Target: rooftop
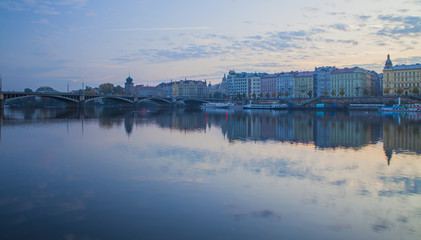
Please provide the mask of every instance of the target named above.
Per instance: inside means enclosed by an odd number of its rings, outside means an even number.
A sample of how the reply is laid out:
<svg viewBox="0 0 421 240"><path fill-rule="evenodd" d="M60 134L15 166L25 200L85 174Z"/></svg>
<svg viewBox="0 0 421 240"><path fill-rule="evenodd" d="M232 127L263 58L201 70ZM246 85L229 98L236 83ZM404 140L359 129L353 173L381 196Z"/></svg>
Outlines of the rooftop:
<svg viewBox="0 0 421 240"><path fill-rule="evenodd" d="M421 69L421 64L419 63L415 63L417 64L407 65L397 65L393 66L393 70L404 70L417 69Z"/></svg>

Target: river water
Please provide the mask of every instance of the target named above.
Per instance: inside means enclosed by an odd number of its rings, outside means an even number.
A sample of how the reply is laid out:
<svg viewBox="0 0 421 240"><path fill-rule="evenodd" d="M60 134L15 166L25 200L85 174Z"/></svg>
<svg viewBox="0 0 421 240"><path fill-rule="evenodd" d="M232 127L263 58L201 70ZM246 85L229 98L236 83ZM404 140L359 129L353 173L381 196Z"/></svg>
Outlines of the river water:
<svg viewBox="0 0 421 240"><path fill-rule="evenodd" d="M174 110L142 109L138 110L102 109L79 111L60 109L6 109L0 118L0 239L383 239L421 239L421 115L385 115L375 112L318 112L199 110Z"/></svg>

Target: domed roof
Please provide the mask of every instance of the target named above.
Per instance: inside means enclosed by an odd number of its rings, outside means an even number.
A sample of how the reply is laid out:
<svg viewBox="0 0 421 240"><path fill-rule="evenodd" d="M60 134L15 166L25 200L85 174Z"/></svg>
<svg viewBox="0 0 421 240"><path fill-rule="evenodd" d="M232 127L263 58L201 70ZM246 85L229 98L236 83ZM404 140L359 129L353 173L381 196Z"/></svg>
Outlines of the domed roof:
<svg viewBox="0 0 421 240"><path fill-rule="evenodd" d="M129 75L126 79L126 83L132 83L133 81L133 80Z"/></svg>
<svg viewBox="0 0 421 240"><path fill-rule="evenodd" d="M385 67L383 68L390 69L388 68L393 68L393 65L390 59L390 55L388 53L386 63L385 62Z"/></svg>

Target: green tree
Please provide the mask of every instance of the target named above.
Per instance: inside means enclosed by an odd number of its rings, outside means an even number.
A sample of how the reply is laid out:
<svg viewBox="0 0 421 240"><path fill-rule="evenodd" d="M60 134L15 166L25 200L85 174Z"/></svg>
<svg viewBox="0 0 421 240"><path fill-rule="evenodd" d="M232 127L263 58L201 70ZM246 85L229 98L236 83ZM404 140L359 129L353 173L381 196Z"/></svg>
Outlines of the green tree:
<svg viewBox="0 0 421 240"><path fill-rule="evenodd" d="M309 98L312 96L312 90L309 90L307 94Z"/></svg>
<svg viewBox="0 0 421 240"><path fill-rule="evenodd" d="M97 93L93 88L87 87L85 90L85 94L92 95L96 95Z"/></svg>
<svg viewBox="0 0 421 240"><path fill-rule="evenodd" d="M269 93L266 93L266 98L269 98Z"/></svg>
<svg viewBox="0 0 421 240"><path fill-rule="evenodd" d="M335 90L332 89L331 94L331 96L335 96Z"/></svg>
<svg viewBox="0 0 421 240"><path fill-rule="evenodd" d="M28 88L25 88L24 91L26 93L32 93L33 92L32 89Z"/></svg>
<svg viewBox="0 0 421 240"><path fill-rule="evenodd" d="M276 97L276 93L274 92L272 92L272 98L275 98Z"/></svg>
<svg viewBox="0 0 421 240"><path fill-rule="evenodd" d="M239 93L237 93L237 99L241 99L241 94Z"/></svg>
<svg viewBox="0 0 421 240"><path fill-rule="evenodd" d="M367 96L368 94L369 96L369 91L366 87L363 91L363 95Z"/></svg>
<svg viewBox="0 0 421 240"><path fill-rule="evenodd" d="M213 97L219 99L223 96L222 95L220 92L214 92Z"/></svg>
<svg viewBox="0 0 421 240"><path fill-rule="evenodd" d="M386 88L383 90L384 94L389 94L390 92L389 88Z"/></svg>
<svg viewBox="0 0 421 240"><path fill-rule="evenodd" d="M344 89L341 89L339 93L342 97L345 93Z"/></svg>
<svg viewBox="0 0 421 240"><path fill-rule="evenodd" d="M100 85L99 86L99 92L102 94L111 94L114 86L112 83L105 83Z"/></svg>
<svg viewBox="0 0 421 240"><path fill-rule="evenodd" d="M260 98L263 96L263 93L261 93L259 94Z"/></svg>
<svg viewBox="0 0 421 240"><path fill-rule="evenodd" d="M371 96L375 96L376 94L376 90L374 88L370 88L370 94Z"/></svg>
<svg viewBox="0 0 421 240"><path fill-rule="evenodd" d="M403 89L399 87L400 88L398 88L396 93L399 95L401 95L403 93Z"/></svg>
<svg viewBox="0 0 421 240"><path fill-rule="evenodd" d="M283 95L281 90L280 92L279 90L278 97L282 97Z"/></svg>
<svg viewBox="0 0 421 240"><path fill-rule="evenodd" d="M285 97L288 97L289 96L289 92L285 92Z"/></svg>
<svg viewBox="0 0 421 240"><path fill-rule="evenodd" d="M113 93L117 95L121 95L124 94L124 88L119 85L118 85L114 87L113 88Z"/></svg>
<svg viewBox="0 0 421 240"><path fill-rule="evenodd" d="M418 87L414 87L412 91L413 94L419 94L420 92L419 88Z"/></svg>
<svg viewBox="0 0 421 240"><path fill-rule="evenodd" d="M256 94L254 93L253 92L252 96L255 100L256 97Z"/></svg>
<svg viewBox="0 0 421 240"><path fill-rule="evenodd" d="M323 93L324 96L328 96L328 94L329 94L327 90L326 89Z"/></svg>
<svg viewBox="0 0 421 240"><path fill-rule="evenodd" d="M243 93L242 96L244 100L246 97L246 93Z"/></svg>

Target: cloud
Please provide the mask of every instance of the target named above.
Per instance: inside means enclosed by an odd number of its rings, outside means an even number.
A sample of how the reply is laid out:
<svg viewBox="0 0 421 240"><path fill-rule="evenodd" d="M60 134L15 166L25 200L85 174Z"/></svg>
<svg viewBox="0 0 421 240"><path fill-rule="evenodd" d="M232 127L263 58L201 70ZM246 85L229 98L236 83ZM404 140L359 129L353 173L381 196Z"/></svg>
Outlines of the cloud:
<svg viewBox="0 0 421 240"><path fill-rule="evenodd" d="M63 0L47 1L25 0L6 0L0 2L0 8L6 9L10 11L33 11L34 13L48 15L57 15L61 12L56 8L62 7L80 9L86 5L87 0Z"/></svg>
<svg viewBox="0 0 421 240"><path fill-rule="evenodd" d="M20 1L6 0L0 2L0 8L3 8L12 11L24 11L29 9L29 7L31 7L36 3L33 1Z"/></svg>
<svg viewBox="0 0 421 240"><path fill-rule="evenodd" d="M344 24L335 24L328 26L333 29L344 31L347 31L348 29L348 25Z"/></svg>
<svg viewBox="0 0 421 240"><path fill-rule="evenodd" d="M59 12L53 8L48 6L40 5L42 6L38 6L38 7L34 12L38 14L51 15L58 15L61 13Z"/></svg>
<svg viewBox="0 0 421 240"><path fill-rule="evenodd" d="M170 28L172 27L167 27L165 28L129 28L113 29L109 29L109 31L160 31L185 30L202 30L211 28L209 27L176 27Z"/></svg>
<svg viewBox="0 0 421 240"><path fill-rule="evenodd" d="M385 22L383 28L377 32L377 35L390 37L395 39L399 39L403 37L417 37L421 35L421 17L417 16L409 16L401 17L403 16L385 15L378 15L378 19Z"/></svg>
<svg viewBox="0 0 421 240"><path fill-rule="evenodd" d="M340 43L351 44L355 46L358 45L358 41L354 40L338 40L336 41Z"/></svg>
<svg viewBox="0 0 421 240"><path fill-rule="evenodd" d="M49 23L50 22L46 19L39 19L41 20L32 21L32 23L37 24L43 24L48 25Z"/></svg>
<svg viewBox="0 0 421 240"><path fill-rule="evenodd" d="M368 20L368 19L372 17L370 16L364 15L360 15L356 17L359 18L357 19L364 21Z"/></svg>
<svg viewBox="0 0 421 240"><path fill-rule="evenodd" d="M114 61L123 62L127 62L136 61L141 59L145 59L154 62L164 62L181 60L190 59L203 58L207 58L218 55L222 54L227 53L227 50L223 50L221 47L216 44L210 45L200 45L190 44L186 47L181 46L170 49L140 49L137 53L113 59Z"/></svg>

